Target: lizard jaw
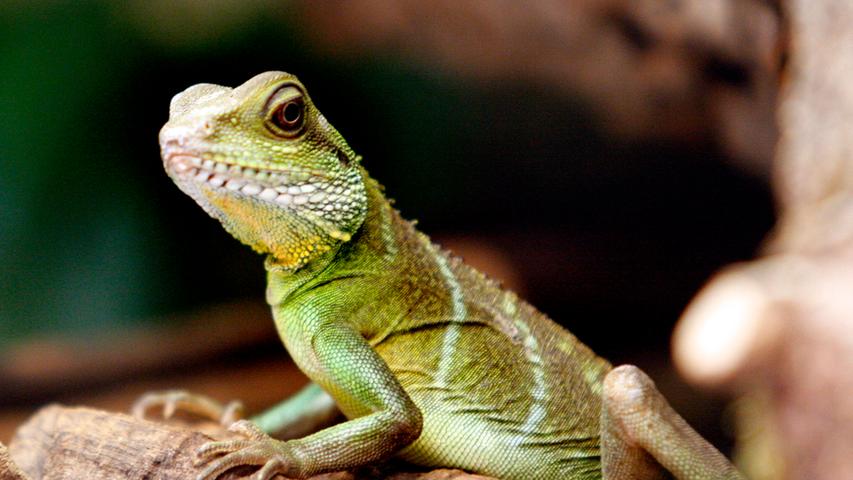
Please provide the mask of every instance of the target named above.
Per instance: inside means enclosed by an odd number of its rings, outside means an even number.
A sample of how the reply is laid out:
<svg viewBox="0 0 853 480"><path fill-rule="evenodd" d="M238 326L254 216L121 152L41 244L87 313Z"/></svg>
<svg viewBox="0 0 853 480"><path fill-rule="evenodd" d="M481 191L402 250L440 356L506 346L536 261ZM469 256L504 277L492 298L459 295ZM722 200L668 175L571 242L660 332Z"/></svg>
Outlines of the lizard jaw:
<svg viewBox="0 0 853 480"><path fill-rule="evenodd" d="M237 193L263 201L283 206L331 202L338 200L343 189L330 185L325 177L304 171L293 172L259 169L221 162L209 159L203 160L200 156L184 152L175 152L164 156L167 171L182 182L202 185L221 192Z"/></svg>
<svg viewBox="0 0 853 480"><path fill-rule="evenodd" d="M287 212L316 226L333 239L347 241L351 238L351 233L343 225L359 213L358 203L347 193L345 180L330 178L326 172L304 169L261 168L222 161L215 154L201 153L168 145L163 148L162 157L166 171L179 187L199 204L208 214L226 223L231 222L234 216L223 215L221 200L228 198L239 200L247 205L265 206ZM239 238L245 239L233 227L229 231ZM243 242L255 245L251 241Z"/></svg>

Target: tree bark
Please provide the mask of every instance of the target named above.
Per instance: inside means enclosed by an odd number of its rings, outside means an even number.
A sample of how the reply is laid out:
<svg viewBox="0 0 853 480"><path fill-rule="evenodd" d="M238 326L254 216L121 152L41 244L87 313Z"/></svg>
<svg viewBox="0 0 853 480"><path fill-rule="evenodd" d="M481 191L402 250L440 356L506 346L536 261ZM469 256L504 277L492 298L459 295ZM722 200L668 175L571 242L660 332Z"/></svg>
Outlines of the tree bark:
<svg viewBox="0 0 853 480"><path fill-rule="evenodd" d="M0 480L78 480L137 479L182 480L194 478L204 466L194 466L194 451L208 441L234 436L215 424L207 422L193 424L193 428L186 427L178 420L162 423L143 420L124 414L108 412L86 408L51 405L42 409L18 430L8 450L0 446ZM314 476L311 480L356 480L362 478L384 478L390 480L489 480L489 478L454 470L441 469L428 472L403 472L394 467L380 466L352 472L338 472ZM222 480L245 479L253 473L253 467L231 470L218 478Z"/></svg>

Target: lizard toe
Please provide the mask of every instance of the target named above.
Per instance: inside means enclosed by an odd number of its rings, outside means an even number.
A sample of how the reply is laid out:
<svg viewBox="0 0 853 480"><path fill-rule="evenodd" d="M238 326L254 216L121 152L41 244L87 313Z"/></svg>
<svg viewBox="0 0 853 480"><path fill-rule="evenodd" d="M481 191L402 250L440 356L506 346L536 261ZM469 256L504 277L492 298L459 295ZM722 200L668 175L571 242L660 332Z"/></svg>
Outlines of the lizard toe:
<svg viewBox="0 0 853 480"><path fill-rule="evenodd" d="M132 415L137 418L145 419L149 410L156 409L162 409L162 416L167 419L173 415L179 402L187 398L191 395L183 390L171 390L163 392L148 392L134 402L131 409Z"/></svg>
<svg viewBox="0 0 853 480"><path fill-rule="evenodd" d="M209 462L214 458L220 455L241 451L249 447L254 443L250 440L230 440L226 441L219 441L209 442L196 449L197 465Z"/></svg>
<svg viewBox="0 0 853 480"><path fill-rule="evenodd" d="M203 458L208 459L212 456L222 453L226 453L221 457L209 460L209 465L197 476L197 480L214 480L220 475L233 468L245 466L258 466L262 467L252 476L252 480L269 480L278 474L287 475L293 473L293 460L282 442L268 438L263 441L242 440L225 442L212 442L202 447L205 451Z"/></svg>
<svg viewBox="0 0 853 480"><path fill-rule="evenodd" d="M254 423L248 420L243 419L232 423L228 429L229 431L243 436L250 439L258 441L264 441L270 437Z"/></svg>
<svg viewBox="0 0 853 480"><path fill-rule="evenodd" d="M149 411L160 408L162 418L169 419L178 411L219 422L222 426L228 426L244 417L244 409L242 403L238 401L233 401L224 406L217 401L203 395L194 394L184 390L170 390L166 391L146 393L133 404L131 411L136 418L147 419Z"/></svg>
<svg viewBox="0 0 853 480"><path fill-rule="evenodd" d="M272 480L277 474L285 475L290 471L289 466L278 457L275 457L267 461L261 469L252 476L252 480Z"/></svg>

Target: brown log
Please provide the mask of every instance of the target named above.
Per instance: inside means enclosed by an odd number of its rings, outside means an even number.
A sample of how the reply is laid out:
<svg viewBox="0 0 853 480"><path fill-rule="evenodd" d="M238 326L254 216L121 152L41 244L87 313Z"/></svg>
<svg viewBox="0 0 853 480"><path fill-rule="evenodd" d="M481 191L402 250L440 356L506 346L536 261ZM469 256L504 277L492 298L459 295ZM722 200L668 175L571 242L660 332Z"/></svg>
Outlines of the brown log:
<svg viewBox="0 0 853 480"><path fill-rule="evenodd" d="M14 464L5 459L4 449L0 447L0 480L27 480L26 473L32 480L123 479L148 479L155 478L163 480L195 478L203 466L195 466L195 450L210 440L227 438L231 435L214 423L195 423L192 429L182 425L180 420L163 423L142 420L125 414L108 412L86 408L52 405L42 409L20 428L9 447L9 453ZM385 478L391 480L489 480L488 478L459 471L442 469L429 472L401 472L387 467L379 466L369 472L339 472L314 476L311 480L355 480L361 478ZM221 476L221 480L247 479L254 468L233 469ZM16 477L15 463L21 468Z"/></svg>

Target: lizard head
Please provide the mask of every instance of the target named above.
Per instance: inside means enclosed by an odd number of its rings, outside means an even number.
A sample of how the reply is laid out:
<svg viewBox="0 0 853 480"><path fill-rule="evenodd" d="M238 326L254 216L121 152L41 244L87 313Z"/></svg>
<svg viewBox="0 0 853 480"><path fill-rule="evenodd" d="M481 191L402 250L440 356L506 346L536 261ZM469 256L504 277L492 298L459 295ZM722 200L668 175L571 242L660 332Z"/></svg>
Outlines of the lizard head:
<svg viewBox="0 0 853 480"><path fill-rule="evenodd" d="M296 269L350 239L365 219L367 200L360 159L314 105L302 84L292 75L281 72L267 72L254 77L239 87L230 88L209 84L194 85L171 99L169 120L159 133L161 153L166 171L176 184L239 240L261 253L270 253L278 264Z"/></svg>

